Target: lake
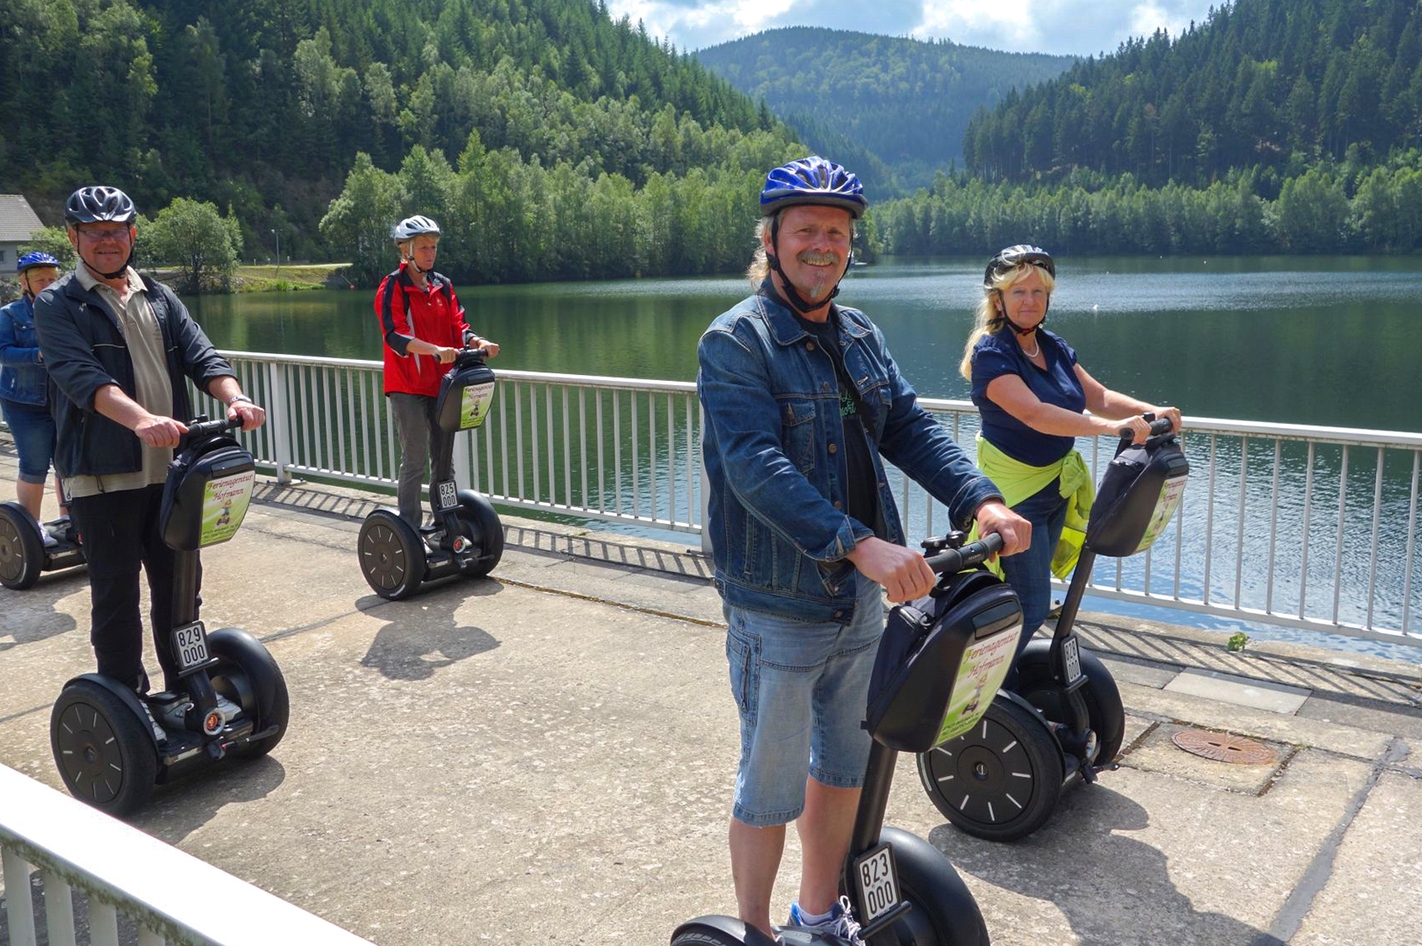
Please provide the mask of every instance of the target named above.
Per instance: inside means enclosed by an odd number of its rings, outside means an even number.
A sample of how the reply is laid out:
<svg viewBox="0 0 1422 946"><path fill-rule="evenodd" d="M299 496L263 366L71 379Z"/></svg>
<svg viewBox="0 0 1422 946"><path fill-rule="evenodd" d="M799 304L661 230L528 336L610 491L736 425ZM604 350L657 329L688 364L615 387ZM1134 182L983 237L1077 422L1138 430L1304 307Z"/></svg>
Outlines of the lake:
<svg viewBox="0 0 1422 946"><path fill-rule="evenodd" d="M1422 324L1422 258L1273 256L1206 258L1101 257L1059 260L1059 281L1047 323L1077 350L1080 362L1103 383L1151 401L1177 404L1189 416L1412 431L1422 430L1422 384L1416 328ZM494 367L673 380L694 380L696 341L709 321L749 292L744 279L725 277L466 287L458 292L474 328L503 346ZM862 308L881 326L902 372L924 396L963 398L969 387L956 371L979 291L983 261L958 259L891 259L855 269L843 285L840 301ZM372 305L373 288L197 297L187 301L219 348L379 359L381 340ZM1366 530L1371 517L1372 471L1359 450L1349 467L1349 528ZM1310 571L1332 567L1334 503L1316 501L1310 516ZM1230 621L1093 598L1091 607L1219 628ZM1385 514L1406 516L1408 469L1386 471ZM1379 568L1396 583L1405 558L1395 533L1384 537ZM1295 541L1301 510L1281 499L1280 549ZM1340 458L1321 449L1314 471L1319 483L1337 482ZM1216 555L1235 546L1234 523L1218 517L1213 526ZM1230 601L1235 584L1231 563L1212 576L1211 594ZM1251 475L1248 508L1268 511L1270 483ZM1247 626L1257 636L1318 641L1318 632ZM1187 526L1183 557L1201 555L1202 522ZM1346 589L1342 619L1353 620L1366 605ZM1246 557L1267 552L1267 535L1246 535ZM1295 486L1302 465L1286 451L1285 489ZM1250 470L1267 470L1273 455L1251 453ZM1393 654L1388 644L1352 642L1349 647ZM1315 588L1311 576L1310 593L1331 594L1331 578ZM1359 566L1352 554L1342 564L1350 576ZM1238 446L1222 442L1222 460L1230 449L1237 464ZM1379 606L1397 611L1400 602L1385 599ZM1203 485L1196 476L1186 505ZM1193 440L1186 447L1197 452L1207 445Z"/></svg>

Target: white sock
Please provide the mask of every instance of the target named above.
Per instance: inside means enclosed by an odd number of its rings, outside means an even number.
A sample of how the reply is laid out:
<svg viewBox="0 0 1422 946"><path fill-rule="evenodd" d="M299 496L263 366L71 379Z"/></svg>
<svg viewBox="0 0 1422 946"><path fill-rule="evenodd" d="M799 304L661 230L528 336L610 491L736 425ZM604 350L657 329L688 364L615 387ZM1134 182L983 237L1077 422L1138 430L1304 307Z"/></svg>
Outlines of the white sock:
<svg viewBox="0 0 1422 946"><path fill-rule="evenodd" d="M800 908L800 917L804 925L811 926L818 925L828 921L834 913L833 906L830 911L817 915L811 914Z"/></svg>

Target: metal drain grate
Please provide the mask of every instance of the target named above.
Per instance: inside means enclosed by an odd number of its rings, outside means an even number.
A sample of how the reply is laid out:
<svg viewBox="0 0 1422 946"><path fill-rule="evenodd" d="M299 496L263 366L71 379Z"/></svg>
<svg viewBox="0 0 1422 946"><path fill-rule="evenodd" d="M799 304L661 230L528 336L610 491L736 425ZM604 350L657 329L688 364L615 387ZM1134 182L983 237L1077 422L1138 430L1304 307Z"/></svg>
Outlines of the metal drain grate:
<svg viewBox="0 0 1422 946"><path fill-rule="evenodd" d="M1270 764L1276 761L1277 756L1274 750L1259 742L1239 736L1196 730L1182 730L1171 737L1175 745L1185 751L1209 759L1234 764L1249 765Z"/></svg>

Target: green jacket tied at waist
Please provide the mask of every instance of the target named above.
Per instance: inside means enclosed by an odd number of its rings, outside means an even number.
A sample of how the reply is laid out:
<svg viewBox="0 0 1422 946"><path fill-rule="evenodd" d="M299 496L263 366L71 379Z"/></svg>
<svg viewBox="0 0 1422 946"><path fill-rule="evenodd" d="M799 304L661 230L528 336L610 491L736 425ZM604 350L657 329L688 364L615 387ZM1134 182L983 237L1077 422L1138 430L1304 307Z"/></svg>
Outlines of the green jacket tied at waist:
<svg viewBox="0 0 1422 946"><path fill-rule="evenodd" d="M1094 500L1094 482L1080 452L1073 450L1060 461L1044 466L1032 466L1010 457L987 441L979 434L976 439L977 449L977 465L997 487L1009 507L1013 507L1044 489L1055 480L1059 480L1060 494L1068 500L1065 524L1051 561L1051 571L1057 578L1065 579L1070 575L1078 560L1084 541L1086 527ZM998 562L992 562L989 567L1001 577L1002 573ZM977 529L975 524L968 540L976 539Z"/></svg>

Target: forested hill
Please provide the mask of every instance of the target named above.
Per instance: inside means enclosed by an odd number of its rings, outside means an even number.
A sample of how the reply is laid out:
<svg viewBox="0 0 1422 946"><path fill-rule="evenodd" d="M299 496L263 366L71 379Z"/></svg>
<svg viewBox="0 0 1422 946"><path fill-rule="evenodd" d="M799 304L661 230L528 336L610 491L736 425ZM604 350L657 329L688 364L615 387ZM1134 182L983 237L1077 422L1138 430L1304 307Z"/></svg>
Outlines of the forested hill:
<svg viewBox="0 0 1422 946"><path fill-rule="evenodd" d="M1170 180L1202 186L1233 168L1268 168L1292 177L1324 158L1376 163L1394 149L1422 144L1422 5L1415 0L1237 0L1212 11L1207 21L1172 39L1161 33L1127 42L1113 55L1083 61L1055 79L1019 94L1009 94L998 107L974 117L963 142L967 167L983 177L1014 180L1063 175L1079 168L1114 176L1125 172L1154 185Z"/></svg>
<svg viewBox="0 0 1422 946"><path fill-rule="evenodd" d="M961 143L970 118L978 108L995 104L1014 87L1041 82L1057 75L1076 61L1071 57L1000 52L943 41L926 41L812 27L792 27L771 30L698 51L697 58L754 99L762 99L793 126L807 143L856 170L862 167L867 186L883 197L890 188L907 193L962 158Z"/></svg>
<svg viewBox="0 0 1422 946"><path fill-rule="evenodd" d="M0 10L0 181L30 197L52 223L62 198L77 184L99 181L125 187L149 214L181 196L211 201L241 221L245 255L270 256L274 228L282 232L283 254L315 257L368 250L367 269L383 266L390 252L347 214L319 228L353 168L366 176L387 174L381 213L423 212L438 215L457 189L470 199L468 214L492 206L551 227L561 207L587 214L597 186L607 213L630 219L636 198L654 178L666 201L678 196L693 175L701 191L742 186L747 165L794 157L790 130L700 63L590 0L5 0ZM599 271L577 255L583 246L547 246L536 233L517 259L483 278L533 278ZM444 187L415 209L411 175L422 174ZM601 256L630 269L640 265L628 247L606 247ZM479 229L492 246L508 221L479 219ZM754 192L732 222L748 226L754 215ZM658 264L693 269L713 264L699 258ZM475 259L452 259L471 278ZM582 239L578 234L551 232L545 240ZM418 169L394 175L413 159Z"/></svg>

